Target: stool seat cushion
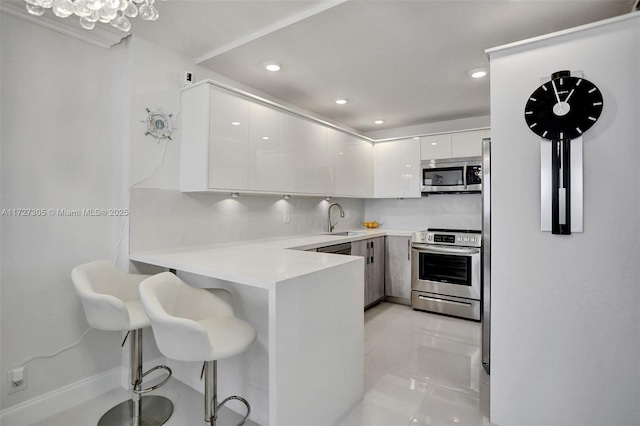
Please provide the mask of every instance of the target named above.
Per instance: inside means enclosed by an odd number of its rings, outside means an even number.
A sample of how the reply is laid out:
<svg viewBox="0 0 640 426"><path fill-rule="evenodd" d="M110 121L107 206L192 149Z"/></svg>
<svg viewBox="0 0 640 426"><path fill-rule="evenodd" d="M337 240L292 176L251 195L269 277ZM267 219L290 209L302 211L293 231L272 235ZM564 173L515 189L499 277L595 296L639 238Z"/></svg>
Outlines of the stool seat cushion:
<svg viewBox="0 0 640 426"><path fill-rule="evenodd" d="M126 308L129 314L129 324L130 330L138 329L148 327L150 326L150 321L144 309L140 300L137 300L125 303Z"/></svg>
<svg viewBox="0 0 640 426"><path fill-rule="evenodd" d="M150 326L149 320L140 303L138 288L141 282L151 275L131 274L121 271L108 261L104 260L99 260L80 265L74 268L71 274L73 285L81 301L88 322L92 327L103 330L122 331L133 330Z"/></svg>
<svg viewBox="0 0 640 426"><path fill-rule="evenodd" d="M192 287L173 274L165 272L146 279L140 286L140 297L145 310L150 319L156 342L161 353L169 358L182 361L211 361L226 358L243 352L256 338L256 331L251 325L235 316L232 305L225 300L226 291L221 289L209 290Z"/></svg>

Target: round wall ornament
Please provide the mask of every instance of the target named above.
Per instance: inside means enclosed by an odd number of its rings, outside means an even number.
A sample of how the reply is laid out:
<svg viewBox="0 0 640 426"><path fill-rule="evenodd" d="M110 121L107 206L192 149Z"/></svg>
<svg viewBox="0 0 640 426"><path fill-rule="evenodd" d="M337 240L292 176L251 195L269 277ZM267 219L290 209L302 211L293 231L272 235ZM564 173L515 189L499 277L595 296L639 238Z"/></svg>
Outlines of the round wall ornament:
<svg viewBox="0 0 640 426"><path fill-rule="evenodd" d="M156 112L152 112L147 108L148 115L146 121L146 131L145 135L151 135L158 139L167 139L171 140L171 135L173 131L173 125L171 120L172 114L164 114L159 110Z"/></svg>

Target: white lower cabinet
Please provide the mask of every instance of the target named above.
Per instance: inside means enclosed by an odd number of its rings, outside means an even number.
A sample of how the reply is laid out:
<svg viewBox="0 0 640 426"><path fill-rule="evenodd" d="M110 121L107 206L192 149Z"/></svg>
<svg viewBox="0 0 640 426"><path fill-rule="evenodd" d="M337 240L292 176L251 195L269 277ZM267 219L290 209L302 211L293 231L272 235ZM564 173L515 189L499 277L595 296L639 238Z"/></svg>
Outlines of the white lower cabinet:
<svg viewBox="0 0 640 426"><path fill-rule="evenodd" d="M365 282L363 300L364 308L378 301L384 297L385 277L385 237L374 238L352 242L352 255L365 257Z"/></svg>
<svg viewBox="0 0 640 426"><path fill-rule="evenodd" d="M410 303L411 293L411 257L410 237L400 236L386 236L386 255L385 288L385 295L401 299L408 304Z"/></svg>

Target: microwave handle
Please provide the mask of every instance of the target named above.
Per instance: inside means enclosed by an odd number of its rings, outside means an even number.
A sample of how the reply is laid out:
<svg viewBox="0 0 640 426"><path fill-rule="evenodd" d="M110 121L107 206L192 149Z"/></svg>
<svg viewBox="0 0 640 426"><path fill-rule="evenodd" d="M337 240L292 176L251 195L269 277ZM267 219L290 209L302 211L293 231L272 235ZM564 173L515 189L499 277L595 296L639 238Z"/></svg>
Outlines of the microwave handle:
<svg viewBox="0 0 640 426"><path fill-rule="evenodd" d="M464 189L467 189L468 184L467 179L467 162L465 162L463 168L463 175Z"/></svg>

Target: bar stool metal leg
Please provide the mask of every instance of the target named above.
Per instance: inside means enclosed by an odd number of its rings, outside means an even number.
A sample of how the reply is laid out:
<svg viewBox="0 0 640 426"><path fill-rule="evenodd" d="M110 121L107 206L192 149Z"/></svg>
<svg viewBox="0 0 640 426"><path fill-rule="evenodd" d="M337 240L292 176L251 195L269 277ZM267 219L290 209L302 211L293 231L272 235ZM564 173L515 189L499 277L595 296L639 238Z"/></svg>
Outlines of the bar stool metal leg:
<svg viewBox="0 0 640 426"><path fill-rule="evenodd" d="M237 396L232 396L225 398L219 405L217 402L217 361L206 361L204 366L205 384L205 422L211 423L211 426L215 426L216 424L218 409L231 400L238 400L246 406L247 410L246 414L237 426L244 425L250 414L251 409L248 401L241 397Z"/></svg>
<svg viewBox="0 0 640 426"><path fill-rule="evenodd" d="M212 426L214 426L217 418L217 361L207 361L204 366L205 372L205 422L210 422Z"/></svg>
<svg viewBox="0 0 640 426"><path fill-rule="evenodd" d="M171 416L173 412L173 403L165 397L155 395L142 397L142 394L158 388L167 381L171 374L170 370L164 366L158 366L145 373L142 372L142 329L130 331L130 353L131 383L133 387L132 398L113 407L102 416L98 422L98 426L159 426L165 423ZM141 389L142 379L145 375L159 368L163 368L169 371L169 375L162 383L147 389Z"/></svg>

